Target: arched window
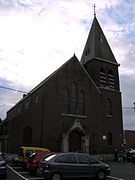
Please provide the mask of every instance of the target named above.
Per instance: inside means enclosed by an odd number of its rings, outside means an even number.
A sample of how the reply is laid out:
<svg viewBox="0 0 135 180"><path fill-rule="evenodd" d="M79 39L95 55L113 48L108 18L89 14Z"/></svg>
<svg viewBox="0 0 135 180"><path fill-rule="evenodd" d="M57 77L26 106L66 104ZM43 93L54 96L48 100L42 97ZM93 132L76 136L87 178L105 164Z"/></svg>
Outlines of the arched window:
<svg viewBox="0 0 135 180"><path fill-rule="evenodd" d="M84 91L81 91L79 95L79 111L78 109L79 113L78 111L79 115L83 115L81 116L85 115L85 95Z"/></svg>
<svg viewBox="0 0 135 180"><path fill-rule="evenodd" d="M106 86L107 85L106 80L106 76L104 68L101 68L100 71L100 85L102 86Z"/></svg>
<svg viewBox="0 0 135 180"><path fill-rule="evenodd" d="M69 89L65 87L64 90L64 113L67 114L69 113Z"/></svg>
<svg viewBox="0 0 135 180"><path fill-rule="evenodd" d="M108 75L108 83L109 87L114 89L115 82L114 81L114 75L112 70L109 70Z"/></svg>
<svg viewBox="0 0 135 180"><path fill-rule="evenodd" d="M112 132L109 132L108 135L108 145L111 146L112 146Z"/></svg>
<svg viewBox="0 0 135 180"><path fill-rule="evenodd" d="M106 101L106 110L107 116L112 116L112 104L111 99L108 98Z"/></svg>
<svg viewBox="0 0 135 180"><path fill-rule="evenodd" d="M72 88L71 99L71 104L70 108L72 108L70 110L71 114L76 114L77 112L77 84L75 82L72 84Z"/></svg>
<svg viewBox="0 0 135 180"><path fill-rule="evenodd" d="M32 140L32 128L28 126L26 126L25 128L24 126L23 135L23 143L26 144L31 144Z"/></svg>

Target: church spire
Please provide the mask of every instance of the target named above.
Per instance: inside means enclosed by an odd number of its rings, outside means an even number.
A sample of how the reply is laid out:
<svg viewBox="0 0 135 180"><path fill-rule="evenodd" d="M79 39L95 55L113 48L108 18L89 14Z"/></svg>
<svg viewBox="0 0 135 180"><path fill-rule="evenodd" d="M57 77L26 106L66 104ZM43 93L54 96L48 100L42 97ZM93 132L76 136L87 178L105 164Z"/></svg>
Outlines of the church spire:
<svg viewBox="0 0 135 180"><path fill-rule="evenodd" d="M95 6L94 4L94 19L90 30L86 44L84 49L83 52L81 59L81 63L84 64L88 62L93 59L98 59L107 61L113 63L117 64L116 60L112 52L110 47L104 34L96 17Z"/></svg>

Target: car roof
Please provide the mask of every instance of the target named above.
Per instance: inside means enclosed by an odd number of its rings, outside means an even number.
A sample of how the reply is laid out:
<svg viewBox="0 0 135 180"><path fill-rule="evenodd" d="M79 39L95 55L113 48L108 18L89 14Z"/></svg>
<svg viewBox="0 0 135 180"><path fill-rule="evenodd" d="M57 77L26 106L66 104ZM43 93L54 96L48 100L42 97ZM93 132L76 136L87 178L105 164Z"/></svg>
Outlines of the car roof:
<svg viewBox="0 0 135 180"><path fill-rule="evenodd" d="M59 155L64 155L75 154L79 154L86 155L84 154L90 155L88 153L84 153L72 152L58 152L54 154L58 156Z"/></svg>

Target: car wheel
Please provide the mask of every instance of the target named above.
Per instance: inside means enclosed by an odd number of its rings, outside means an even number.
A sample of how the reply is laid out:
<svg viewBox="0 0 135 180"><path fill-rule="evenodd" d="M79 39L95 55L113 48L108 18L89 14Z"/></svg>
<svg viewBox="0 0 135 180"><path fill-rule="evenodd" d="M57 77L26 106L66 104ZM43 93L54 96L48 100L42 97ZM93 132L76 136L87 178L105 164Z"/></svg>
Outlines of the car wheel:
<svg viewBox="0 0 135 180"><path fill-rule="evenodd" d="M100 170L97 175L97 179L100 180L104 180L106 176L104 171L102 171Z"/></svg>
<svg viewBox="0 0 135 180"><path fill-rule="evenodd" d="M62 178L60 174L58 173L54 173L51 178L51 180L62 180Z"/></svg>

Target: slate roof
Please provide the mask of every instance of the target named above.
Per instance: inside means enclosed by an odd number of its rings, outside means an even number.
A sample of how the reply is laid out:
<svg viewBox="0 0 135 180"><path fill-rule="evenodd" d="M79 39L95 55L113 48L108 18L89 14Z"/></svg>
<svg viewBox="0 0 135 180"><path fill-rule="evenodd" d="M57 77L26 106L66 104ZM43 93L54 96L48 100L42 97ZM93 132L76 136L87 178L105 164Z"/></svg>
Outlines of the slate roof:
<svg viewBox="0 0 135 180"><path fill-rule="evenodd" d="M114 56L110 47L104 34L96 17L97 16L95 16L91 27L85 47L81 58L81 64L83 64L83 65L89 62L90 60L98 58L96 59L98 59L107 61L114 64L118 64Z"/></svg>

